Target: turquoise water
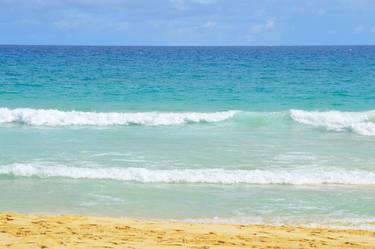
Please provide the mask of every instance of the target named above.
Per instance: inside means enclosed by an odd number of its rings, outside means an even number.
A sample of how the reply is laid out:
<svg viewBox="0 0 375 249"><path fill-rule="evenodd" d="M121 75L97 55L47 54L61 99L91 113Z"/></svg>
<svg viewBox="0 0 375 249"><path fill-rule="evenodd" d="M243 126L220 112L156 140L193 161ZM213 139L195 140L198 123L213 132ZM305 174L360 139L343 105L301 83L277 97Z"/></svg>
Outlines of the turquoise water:
<svg viewBox="0 0 375 249"><path fill-rule="evenodd" d="M80 47L40 46L0 46L0 189L0 211L56 213L72 213L134 217L252 223L256 222L317 224L362 227L372 227L375 216L375 46L334 47Z"/></svg>

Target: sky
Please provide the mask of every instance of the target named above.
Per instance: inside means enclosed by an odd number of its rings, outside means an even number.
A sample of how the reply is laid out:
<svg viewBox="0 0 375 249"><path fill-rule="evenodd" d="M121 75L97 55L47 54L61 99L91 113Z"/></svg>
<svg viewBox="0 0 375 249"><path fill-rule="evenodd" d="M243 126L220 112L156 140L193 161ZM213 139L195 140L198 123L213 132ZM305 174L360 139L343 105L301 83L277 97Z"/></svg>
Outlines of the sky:
<svg viewBox="0 0 375 249"><path fill-rule="evenodd" d="M0 0L0 44L79 45L263 45L364 45L375 44L375 0Z"/></svg>

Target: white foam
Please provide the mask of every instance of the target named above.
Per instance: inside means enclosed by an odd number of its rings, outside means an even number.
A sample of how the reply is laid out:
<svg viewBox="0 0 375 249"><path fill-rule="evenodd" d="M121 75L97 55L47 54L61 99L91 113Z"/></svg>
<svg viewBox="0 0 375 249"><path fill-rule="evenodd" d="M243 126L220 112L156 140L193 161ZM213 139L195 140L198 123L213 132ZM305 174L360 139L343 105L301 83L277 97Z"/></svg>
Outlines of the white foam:
<svg viewBox="0 0 375 249"><path fill-rule="evenodd" d="M222 217L187 219L175 219L174 221L196 222L200 223L217 224L263 224L284 225L301 226L315 228L323 228L350 229L356 229L375 230L375 219L371 218L366 219L362 217L354 218L350 217L337 219L329 217L325 217L323 220L321 216L316 217L292 216L277 216L273 217L269 216L265 217L259 216L244 216L239 217Z"/></svg>
<svg viewBox="0 0 375 249"><path fill-rule="evenodd" d="M375 173L366 171L361 171L347 170L335 168L328 169L302 170L276 170L272 171L262 170L237 170L215 169L206 168L204 169L158 169L136 168L101 168L79 167L71 167L63 165L46 165L24 164L13 164L0 166L0 175L8 175L27 177L39 177L43 178L54 177L97 179L104 179L124 181L131 181L145 183L199 183L222 184L279 184L302 185L338 184L345 185L375 185Z"/></svg>
<svg viewBox="0 0 375 249"><path fill-rule="evenodd" d="M294 110L290 110L290 114L292 119L297 122L318 127L322 127L328 130L339 131L352 131L360 135L373 136L375 135L375 124L373 120L375 117L375 111L361 112L348 112L332 111L320 112L314 111Z"/></svg>
<svg viewBox="0 0 375 249"><path fill-rule="evenodd" d="M115 112L107 113L69 111L63 111L48 109L49 110L42 109L20 108L14 109L4 108L0 108L0 123L17 123L35 126L71 126L75 125L88 126L100 126L123 125L145 125L149 126L164 125L176 125L188 123L194 123L207 122L207 123L223 121L233 117L238 111L230 111L206 113L194 112L174 112L149 112L127 113L117 113Z"/></svg>

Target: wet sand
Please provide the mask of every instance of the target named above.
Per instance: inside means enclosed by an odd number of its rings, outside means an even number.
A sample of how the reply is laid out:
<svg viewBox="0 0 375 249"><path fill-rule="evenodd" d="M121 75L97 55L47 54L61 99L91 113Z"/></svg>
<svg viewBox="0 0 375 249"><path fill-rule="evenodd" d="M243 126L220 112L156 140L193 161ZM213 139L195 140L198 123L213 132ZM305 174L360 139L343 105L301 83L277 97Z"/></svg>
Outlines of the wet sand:
<svg viewBox="0 0 375 249"><path fill-rule="evenodd" d="M23 248L27 249L38 248L146 248L154 249L167 248L215 249L238 248L248 248L291 249L298 248L302 249L311 248L375 248L375 231L340 229L295 227L287 226L211 224L150 220L136 220L132 219L65 215L61 216L39 215L27 215L8 213L0 213L0 248Z"/></svg>

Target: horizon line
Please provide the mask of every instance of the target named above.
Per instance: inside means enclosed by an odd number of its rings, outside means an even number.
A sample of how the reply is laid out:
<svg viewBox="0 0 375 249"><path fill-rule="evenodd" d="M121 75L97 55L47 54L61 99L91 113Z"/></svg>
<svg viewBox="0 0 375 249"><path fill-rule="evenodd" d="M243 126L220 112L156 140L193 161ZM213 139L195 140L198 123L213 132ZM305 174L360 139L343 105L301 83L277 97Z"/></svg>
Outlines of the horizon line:
<svg viewBox="0 0 375 249"><path fill-rule="evenodd" d="M13 43L6 44L8 43L1 44L0 42L0 46L58 46L85 47L323 47L334 46L338 47L353 46L375 46L375 44L308 44L288 45L115 45L93 44L16 44L18 43L12 44Z"/></svg>

